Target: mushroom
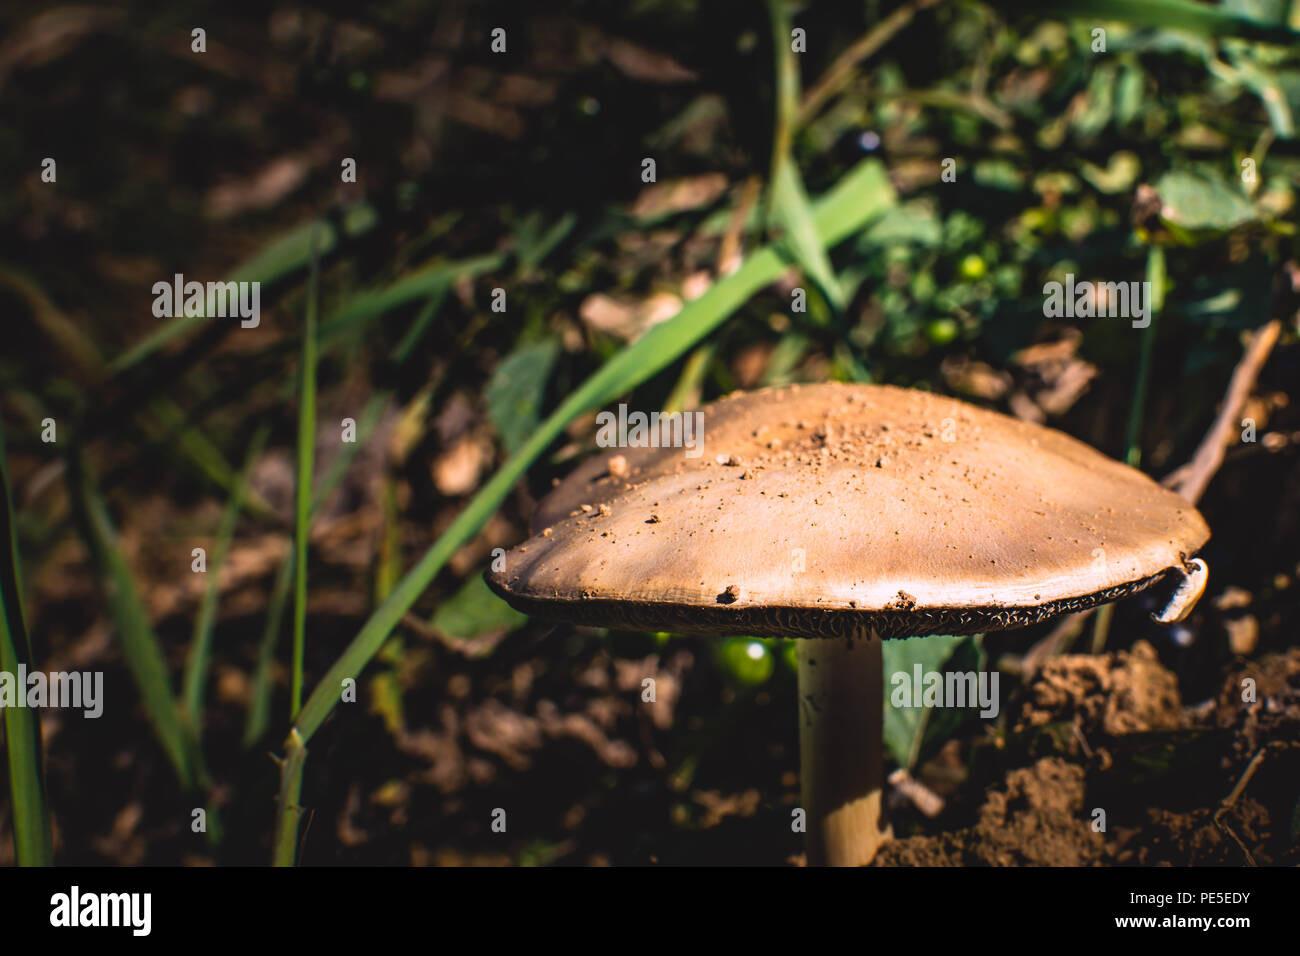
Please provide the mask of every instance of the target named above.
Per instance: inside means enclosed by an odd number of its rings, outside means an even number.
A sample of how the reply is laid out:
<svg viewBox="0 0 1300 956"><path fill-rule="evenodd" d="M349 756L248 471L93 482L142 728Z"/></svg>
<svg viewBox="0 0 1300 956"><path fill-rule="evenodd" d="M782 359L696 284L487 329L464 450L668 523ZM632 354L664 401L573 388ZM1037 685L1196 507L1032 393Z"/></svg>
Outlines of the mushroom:
<svg viewBox="0 0 1300 956"><path fill-rule="evenodd" d="M622 466L610 468L611 455L597 456L577 468L537 507L535 535L486 576L490 586L513 606L529 615L592 625L706 634L746 634L797 637L802 790L810 864L866 864L891 834L882 818L883 639L1016 628L1134 594L1169 576L1180 583L1162 616L1185 614L1204 586L1204 563L1190 559L1210 534L1195 508L1140 473L1060 432L929 393L886 386L820 384L733 394L703 409L709 454L691 458L672 446L619 449Z"/></svg>

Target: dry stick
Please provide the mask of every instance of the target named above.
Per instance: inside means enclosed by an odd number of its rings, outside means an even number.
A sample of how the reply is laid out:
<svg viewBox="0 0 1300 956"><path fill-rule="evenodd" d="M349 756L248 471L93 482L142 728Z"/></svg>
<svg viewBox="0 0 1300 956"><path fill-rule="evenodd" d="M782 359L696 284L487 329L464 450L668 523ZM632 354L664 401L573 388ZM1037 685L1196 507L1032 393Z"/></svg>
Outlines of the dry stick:
<svg viewBox="0 0 1300 956"><path fill-rule="evenodd" d="M1260 748L1250 761L1246 769L1232 790L1224 799L1216 812L1216 816L1234 805L1241 796L1250 780L1254 775L1265 758L1268 746Z"/></svg>
<svg viewBox="0 0 1300 956"><path fill-rule="evenodd" d="M946 802L944 798L915 778L904 768L899 767L889 775L888 782L902 796L912 803L921 813L930 818L935 818L943 811Z"/></svg>
<svg viewBox="0 0 1300 956"><path fill-rule="evenodd" d="M1230 435L1237 427L1235 423L1258 378L1263 366L1279 337L1282 325L1281 320L1273 319L1255 332L1249 345L1234 371L1220 411L1191 460L1167 476L1161 483L1190 502L1196 503L1223 462Z"/></svg>
<svg viewBox="0 0 1300 956"><path fill-rule="evenodd" d="M1207 432L1192 459L1164 478L1162 484L1194 504L1199 501L1210 481L1223 462L1230 435L1235 429L1235 422L1280 334L1282 323L1275 318L1258 329L1233 373L1218 416ZM1093 608L1068 615L1046 636L1034 644L1021 660L1026 676L1036 670L1045 659L1056 654L1059 646L1072 638L1071 631L1082 626L1082 621L1097 609Z"/></svg>
<svg viewBox="0 0 1300 956"><path fill-rule="evenodd" d="M1238 845L1250 866L1257 866L1256 861L1244 843L1224 819L1228 811L1238 800L1263 761L1270 745L1266 745L1258 750L1249 763L1236 785L1216 810L1212 820L1216 826L1223 831Z"/></svg>
<svg viewBox="0 0 1300 956"><path fill-rule="evenodd" d="M935 5L941 0L911 0L889 15L842 53L824 73L815 86L805 95L797 116L798 125L802 126L813 118L826 101L841 91L850 83L859 64L871 56L911 22L918 11Z"/></svg>

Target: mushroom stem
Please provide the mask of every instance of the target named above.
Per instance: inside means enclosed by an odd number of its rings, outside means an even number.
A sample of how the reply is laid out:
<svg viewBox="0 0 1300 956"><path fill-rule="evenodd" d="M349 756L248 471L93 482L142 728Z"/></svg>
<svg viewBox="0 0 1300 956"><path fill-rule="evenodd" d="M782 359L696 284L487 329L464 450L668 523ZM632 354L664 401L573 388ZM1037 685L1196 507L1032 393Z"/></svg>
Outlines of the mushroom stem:
<svg viewBox="0 0 1300 956"><path fill-rule="evenodd" d="M882 767L883 693L882 641L872 633L852 638L801 638L797 645L802 801L807 817L807 861L809 865L854 866L870 863L880 846L892 838L892 831L882 821L883 771Z"/></svg>

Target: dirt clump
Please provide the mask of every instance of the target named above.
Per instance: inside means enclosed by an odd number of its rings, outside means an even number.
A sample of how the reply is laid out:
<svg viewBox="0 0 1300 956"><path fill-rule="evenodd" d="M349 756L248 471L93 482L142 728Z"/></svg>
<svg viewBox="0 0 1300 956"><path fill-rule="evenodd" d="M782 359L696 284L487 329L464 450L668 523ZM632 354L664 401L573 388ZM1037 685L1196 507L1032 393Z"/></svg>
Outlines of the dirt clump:
<svg viewBox="0 0 1300 956"><path fill-rule="evenodd" d="M1137 641L1130 650L1098 656L1086 655L1067 655L1048 660L1027 683L1020 712L1014 723L1014 731L1018 733L1051 723L1072 721L1085 736L1100 734L1111 736L1177 728L1183 724L1182 704L1176 677L1161 665L1154 648L1147 641Z"/></svg>

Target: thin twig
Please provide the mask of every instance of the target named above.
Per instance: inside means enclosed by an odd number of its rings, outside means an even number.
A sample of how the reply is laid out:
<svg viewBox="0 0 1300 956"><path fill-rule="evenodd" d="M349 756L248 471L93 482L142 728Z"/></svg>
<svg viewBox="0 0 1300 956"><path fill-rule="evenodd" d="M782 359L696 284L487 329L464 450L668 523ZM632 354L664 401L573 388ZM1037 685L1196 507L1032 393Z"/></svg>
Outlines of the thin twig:
<svg viewBox="0 0 1300 956"><path fill-rule="evenodd" d="M846 87L851 81L858 66L882 47L899 32L910 23L918 11L935 5L941 0L911 0L885 18L842 53L823 74L817 83L804 97L798 113L798 124L803 125L810 121L827 101Z"/></svg>
<svg viewBox="0 0 1300 956"><path fill-rule="evenodd" d="M1241 796L1250 780L1256 774L1265 757L1269 747L1265 746L1260 748L1252 758L1247 767L1233 788L1220 804L1217 813L1221 813L1234 805Z"/></svg>
<svg viewBox="0 0 1300 956"><path fill-rule="evenodd" d="M907 799L925 816L932 819L940 815L945 807L945 799L911 775L907 769L899 767L889 776L888 781L900 796Z"/></svg>
<svg viewBox="0 0 1300 956"><path fill-rule="evenodd" d="M1213 822L1218 827L1238 845L1250 866L1257 866L1256 861L1244 843L1224 819L1229 809L1233 807L1244 791L1248 783L1262 764L1269 746L1265 746L1258 750L1230 793L1224 799L1214 813Z"/></svg>
<svg viewBox="0 0 1300 956"><path fill-rule="evenodd" d="M1257 330L1233 373L1219 413L1191 460L1167 476L1162 483L1190 502L1196 503L1223 462L1230 436L1236 429L1238 417L1255 384L1262 369L1281 332L1281 320L1273 319Z"/></svg>

